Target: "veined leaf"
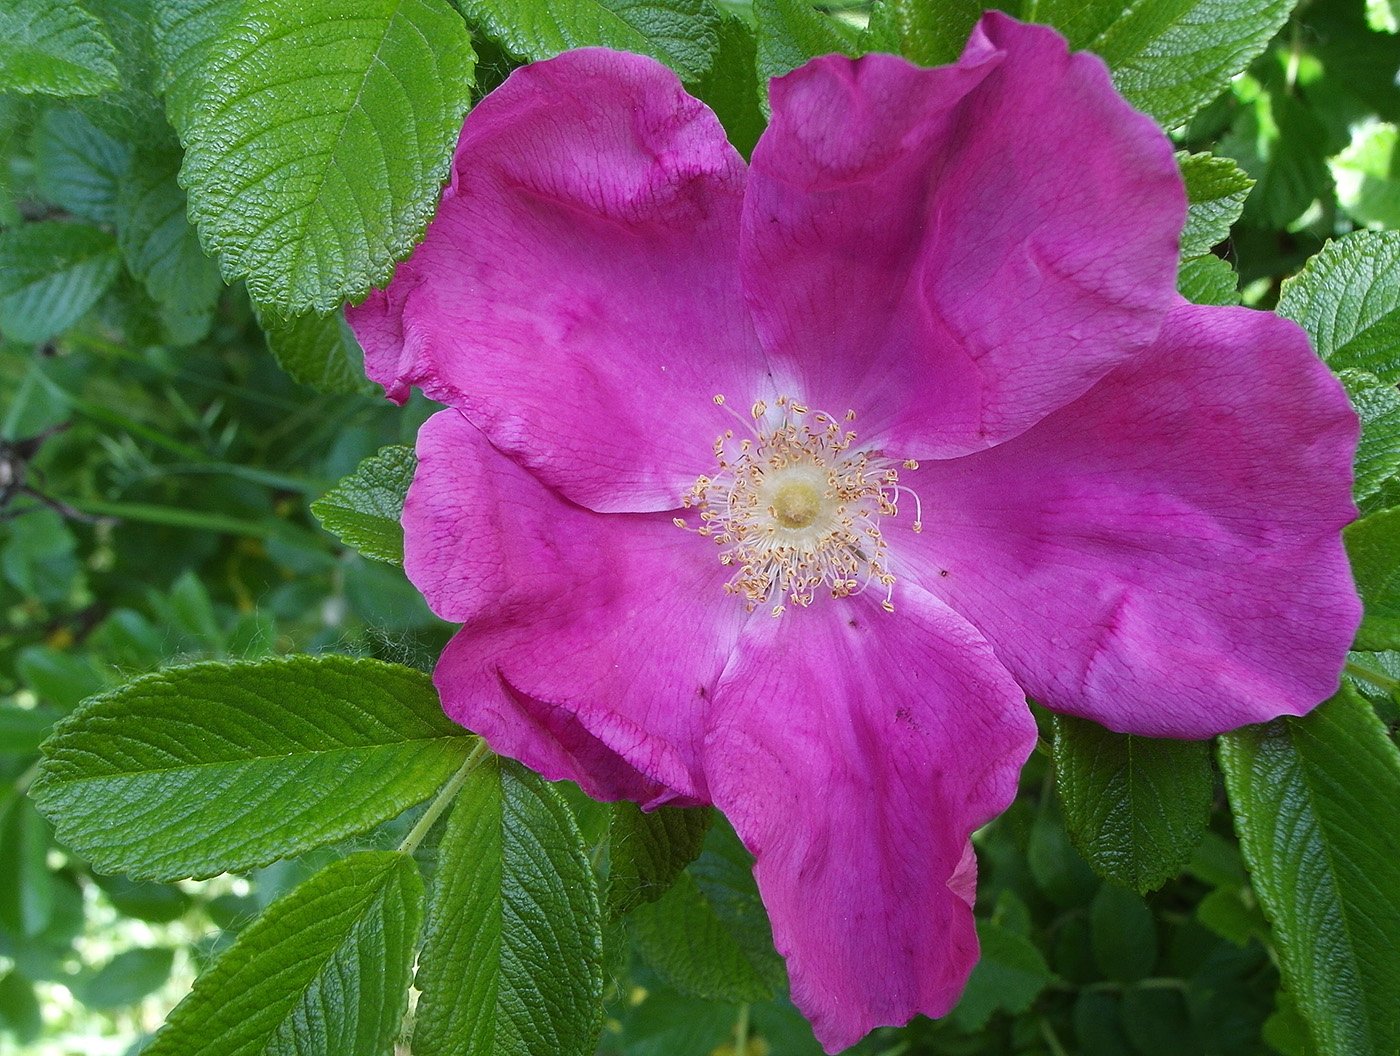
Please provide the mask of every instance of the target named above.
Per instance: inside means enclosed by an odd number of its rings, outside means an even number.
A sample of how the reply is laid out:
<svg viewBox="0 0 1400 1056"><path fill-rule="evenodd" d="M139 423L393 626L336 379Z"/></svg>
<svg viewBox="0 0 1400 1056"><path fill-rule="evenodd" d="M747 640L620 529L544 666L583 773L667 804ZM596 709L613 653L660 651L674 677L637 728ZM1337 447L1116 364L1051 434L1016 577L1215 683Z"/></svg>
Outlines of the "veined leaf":
<svg viewBox="0 0 1400 1056"><path fill-rule="evenodd" d="M39 123L31 144L35 162L35 180L44 198L62 206L74 214L99 223L110 223L117 219L117 199L120 183L129 161L127 146L96 127L81 111L56 109L48 112Z"/></svg>
<svg viewBox="0 0 1400 1056"><path fill-rule="evenodd" d="M1206 830L1214 785L1206 742L1165 740L1115 733L1087 720L1056 715L1054 747L1057 787L1063 803L1066 826L1075 847L1099 875L1142 893L1157 888L1182 870Z"/></svg>
<svg viewBox="0 0 1400 1056"><path fill-rule="evenodd" d="M191 993L172 1013L151 1044L143 1050L145 1056L381 1056L391 1050L406 1008L413 954L423 915L423 884L411 856L395 852L365 852L335 862L270 906L196 982Z"/></svg>
<svg viewBox="0 0 1400 1056"><path fill-rule="evenodd" d="M1360 503L1375 495L1387 481L1400 473L1400 393L1394 385L1387 385L1370 373L1348 369L1338 373L1362 422L1362 434L1356 455L1354 496Z"/></svg>
<svg viewBox="0 0 1400 1056"><path fill-rule="evenodd" d="M612 805L609 833L610 858L608 908L613 919L623 916L638 905L660 899L688 864L700 854L707 834L713 822L713 811L708 808L663 807L646 814L634 804L624 801Z"/></svg>
<svg viewBox="0 0 1400 1056"><path fill-rule="evenodd" d="M1326 245L1293 280L1285 282L1277 309L1278 314L1296 321L1309 333L1319 354L1336 370L1351 367L1370 372L1389 384L1400 382L1400 232L1355 232Z"/></svg>
<svg viewBox="0 0 1400 1056"><path fill-rule="evenodd" d="M138 879L172 880L252 867L365 831L430 796L459 766L475 741L444 717L427 675L372 659L327 655L274 658L242 663L202 663L152 674L90 700L57 727L30 795L54 823L60 839L88 858L98 870L126 872Z"/></svg>
<svg viewBox="0 0 1400 1056"><path fill-rule="evenodd" d="M471 772L459 794L438 849L438 866L416 985L421 991L412 1046L416 1056L592 1056L602 1025L602 931L597 885L579 832L562 797L542 779L509 760L491 757Z"/></svg>
<svg viewBox="0 0 1400 1056"><path fill-rule="evenodd" d="M1228 237L1231 226L1238 220L1254 182L1233 160L1204 153L1188 154L1182 153L1177 155L1188 198L1188 215L1181 239L1181 257L1187 259L1205 254Z"/></svg>
<svg viewBox="0 0 1400 1056"><path fill-rule="evenodd" d="M113 87L117 84L116 53L111 43L102 33L98 21L75 2L55 3L51 0L8 0L0 9L0 92L42 93L59 96L93 95Z"/></svg>
<svg viewBox="0 0 1400 1056"><path fill-rule="evenodd" d="M1372 513L1346 527L1343 534L1358 589L1365 607L1364 617L1356 637L1356 648L1363 650L1384 650L1400 648L1400 507Z"/></svg>
<svg viewBox="0 0 1400 1056"><path fill-rule="evenodd" d="M549 58L575 47L600 46L650 55L667 64L686 80L696 80L709 70L719 46L718 32L721 13L707 0L460 0L461 9L515 56L531 61Z"/></svg>
<svg viewBox="0 0 1400 1056"><path fill-rule="evenodd" d="M416 458L412 447L392 444L361 462L355 473L343 479L322 497L311 504L312 512L326 529L365 556L399 565L403 563L403 532L400 522L404 500L416 467Z"/></svg>
<svg viewBox="0 0 1400 1056"><path fill-rule="evenodd" d="M888 47L914 62L927 66L947 64L956 61L984 8L982 0L948 0L931 4L923 0L876 0L871 13L868 32L861 44L880 50Z"/></svg>
<svg viewBox="0 0 1400 1056"><path fill-rule="evenodd" d="M349 9L338 0L309 0L293 5L273 0L245 0L241 17L228 29L229 9L213 7L190 43L169 29L164 35L171 86L187 149L181 176L205 247L220 257L226 280L245 278L253 300L284 315L331 311L388 279L394 262L407 255L435 207L469 100L474 59L464 22L443 0L368 0ZM174 62L209 45L201 32L210 26L225 28L216 48L226 56L209 71ZM196 107L180 76L203 81Z"/></svg>
<svg viewBox="0 0 1400 1056"><path fill-rule="evenodd" d="M815 56L827 53L856 54L855 35L844 33L831 17L803 0L755 0L753 7L757 25L757 70L762 81L791 71Z"/></svg>
<svg viewBox="0 0 1400 1056"><path fill-rule="evenodd" d="M13 339L41 342L63 331L84 316L117 276L119 261L114 240L107 232L88 225L43 221L0 232L0 330Z"/></svg>
<svg viewBox="0 0 1400 1056"><path fill-rule="evenodd" d="M1220 739L1220 759L1236 825L1255 891L1271 922L1286 985L1312 1029L1313 1038L1322 1056L1345 1056L1393 1051L1400 1046L1400 815L1389 807L1400 801L1400 754L1370 706L1345 685L1339 694L1304 718L1283 718L1227 734Z"/></svg>
<svg viewBox="0 0 1400 1056"><path fill-rule="evenodd" d="M255 307L258 321L263 330L269 348L284 371L295 380L320 392L341 394L368 393L376 390L366 378L363 369L363 351L339 309L325 316L310 312L286 318L274 310Z"/></svg>

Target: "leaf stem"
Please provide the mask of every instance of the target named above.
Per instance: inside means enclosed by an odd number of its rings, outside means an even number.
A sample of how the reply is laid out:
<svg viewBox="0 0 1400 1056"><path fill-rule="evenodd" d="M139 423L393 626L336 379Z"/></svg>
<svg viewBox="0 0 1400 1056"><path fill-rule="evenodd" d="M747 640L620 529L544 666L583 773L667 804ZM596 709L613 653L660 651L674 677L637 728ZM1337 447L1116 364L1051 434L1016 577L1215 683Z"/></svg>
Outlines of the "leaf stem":
<svg viewBox="0 0 1400 1056"><path fill-rule="evenodd" d="M465 782L472 771L489 751L485 740L478 737L477 742L461 766L441 788L432 802L418 820L398 848L400 853L412 854L433 825L445 810Z"/></svg>
<svg viewBox="0 0 1400 1056"><path fill-rule="evenodd" d="M1395 693L1400 690L1400 679L1395 678L1355 663L1348 660L1344 667L1345 673L1355 678L1366 682L1389 693Z"/></svg>
<svg viewBox="0 0 1400 1056"><path fill-rule="evenodd" d="M740 1005L734 1031L735 1042L734 1051L735 1056L746 1056L749 1031L750 1003L744 1003Z"/></svg>

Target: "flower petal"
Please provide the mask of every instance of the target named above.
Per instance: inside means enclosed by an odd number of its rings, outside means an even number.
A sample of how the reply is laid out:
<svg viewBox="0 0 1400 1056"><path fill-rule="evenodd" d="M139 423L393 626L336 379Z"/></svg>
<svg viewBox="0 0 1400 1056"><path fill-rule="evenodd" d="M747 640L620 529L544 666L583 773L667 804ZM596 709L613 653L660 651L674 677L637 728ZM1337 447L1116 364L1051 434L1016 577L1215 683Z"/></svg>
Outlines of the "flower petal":
<svg viewBox="0 0 1400 1056"><path fill-rule="evenodd" d="M452 181L424 240L386 288L347 314L365 349L367 372L400 401L415 384L432 398L461 409L498 447L575 501L597 510L669 510L709 462L710 449L727 422L711 401L714 394L755 392L761 362L737 279L738 226L746 169L710 110L684 93L677 76L647 57L586 48L519 69L468 115L457 150Z"/></svg>
<svg viewBox="0 0 1400 1056"><path fill-rule="evenodd" d="M405 570L438 615L465 624L441 658L434 677L449 717L486 737L492 748L553 778L573 778L598 799L635 798L647 805L707 800L699 756L709 698L736 640L745 611L722 591L730 572L720 564L713 542L677 527L668 515L600 515L570 503L492 447L483 434L454 409L430 417L419 433L417 470L404 506Z"/></svg>
<svg viewBox="0 0 1400 1056"><path fill-rule="evenodd" d="M956 66L922 70L894 56L822 57L772 84L773 120L754 152L744 216L743 277L758 331L776 374L806 402L836 415L856 407L866 436L897 437L901 455L947 457L1006 440L1083 391L1151 341L1171 303L1185 198L1170 144L1150 119L1132 110L1113 89L1104 63L1088 53L1068 54L1064 39L1052 30L988 13Z"/></svg>
<svg viewBox="0 0 1400 1056"><path fill-rule="evenodd" d="M902 533L890 546L909 558L921 580L987 635L1001 659L1031 695L1052 708L1097 720L1114 730L1156 736L1203 737L1282 714L1302 714L1334 691L1361 612L1339 531L1356 514L1350 498L1351 464L1359 426L1344 393L1292 322L1243 308L1199 307L1181 304L1148 354L1115 370L1085 396L998 449L924 467L905 480L923 499L923 534Z"/></svg>
<svg viewBox="0 0 1400 1056"><path fill-rule="evenodd" d="M978 954L970 902L969 834L1011 803L1019 770L1035 741L1035 728L1021 692L974 629L917 586L899 585L894 615L867 598L821 599L809 609L792 607L779 619L753 619L718 690L704 752L711 794L757 859L755 873L780 951L786 956L794 999L830 1053L850 1045L876 1025L905 1023L913 1014L943 1015L955 1004Z"/></svg>

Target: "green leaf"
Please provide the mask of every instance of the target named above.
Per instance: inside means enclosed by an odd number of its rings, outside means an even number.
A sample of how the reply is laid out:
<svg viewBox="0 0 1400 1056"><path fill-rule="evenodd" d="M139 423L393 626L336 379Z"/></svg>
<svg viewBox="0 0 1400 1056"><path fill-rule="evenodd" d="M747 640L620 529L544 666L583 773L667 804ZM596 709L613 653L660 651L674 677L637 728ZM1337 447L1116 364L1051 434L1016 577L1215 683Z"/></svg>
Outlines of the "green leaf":
<svg viewBox="0 0 1400 1056"><path fill-rule="evenodd" d="M36 751L59 714L50 708L26 709L0 703L0 755L27 755Z"/></svg>
<svg viewBox="0 0 1400 1056"><path fill-rule="evenodd" d="M73 986L76 995L83 1004L93 1009L113 1009L131 1006L166 983L173 965L174 950L168 947L151 947L127 950L117 955L89 978L77 980Z"/></svg>
<svg viewBox="0 0 1400 1056"><path fill-rule="evenodd" d="M1400 648L1400 507L1374 512L1342 530L1358 590L1364 604L1365 614L1357 634L1355 648L1370 651Z"/></svg>
<svg viewBox="0 0 1400 1056"><path fill-rule="evenodd" d="M438 866L416 985L420 991L412 1048L416 1056L465 1056L477 1053L516 1056L592 1056L602 1027L602 923L596 882L576 824L561 796L539 777L508 760L490 757L473 770L462 788L438 848Z"/></svg>
<svg viewBox="0 0 1400 1056"><path fill-rule="evenodd" d="M719 47L715 61L705 75L687 86L688 90L714 110L724 127L731 143L747 160L766 124L761 103L766 97L766 88L760 84L756 66L757 57L755 32L744 19L727 14L721 21L718 31Z"/></svg>
<svg viewBox="0 0 1400 1056"><path fill-rule="evenodd" d="M125 145L97 127L80 111L54 109L45 114L36 130L31 144L35 166L35 182L43 197L84 218L100 223L110 223L116 220L118 187L129 162L129 153Z"/></svg>
<svg viewBox="0 0 1400 1056"><path fill-rule="evenodd" d="M215 46L225 34L237 26L243 16L245 0L151 0L155 57L157 62L156 89L164 93L167 116L183 140L187 140L190 123L214 74L233 61L228 51Z"/></svg>
<svg viewBox="0 0 1400 1056"><path fill-rule="evenodd" d="M815 56L828 53L856 54L855 40L842 30L832 18L803 0L754 0L753 10L757 23L757 69L762 81L788 73Z"/></svg>
<svg viewBox="0 0 1400 1056"><path fill-rule="evenodd" d="M1400 227L1400 167L1395 164L1400 155L1400 132L1395 125L1372 119L1359 123L1354 129L1352 141L1348 148L1329 162L1329 168L1336 184L1339 202L1359 224L1377 227Z"/></svg>
<svg viewBox="0 0 1400 1056"><path fill-rule="evenodd" d="M1166 129L1180 125L1219 94L1264 48L1286 21L1297 0L1169 0L1129 4L1116 0L1026 0L1021 16L1027 20L1048 22L1064 32L1073 47L1094 50L1109 64L1118 90L1136 107L1154 117Z"/></svg>
<svg viewBox="0 0 1400 1056"><path fill-rule="evenodd" d="M43 1028L41 1009L32 984L17 970L12 970L0 977L0 1030L8 1029L13 1032L21 1045L26 1045L38 1038Z"/></svg>
<svg viewBox="0 0 1400 1056"><path fill-rule="evenodd" d="M82 224L49 221L27 224L0 233L0 330L11 339L42 342L66 329L85 314L116 278L119 262L113 237L102 230Z"/></svg>
<svg viewBox="0 0 1400 1056"><path fill-rule="evenodd" d="M152 674L87 702L56 729L30 795L54 822L60 840L88 858L98 870L127 872L137 879L171 880L250 868L366 831L430 796L458 768L475 741L444 716L426 674L372 659L325 655L262 659L254 662L196 664Z"/></svg>
<svg viewBox="0 0 1400 1056"><path fill-rule="evenodd" d="M33 936L43 931L49 924L54 908L53 885L46 861L49 844L47 827L30 802L21 795L11 793L0 798L0 925L16 936Z"/></svg>
<svg viewBox="0 0 1400 1056"><path fill-rule="evenodd" d="M364 852L333 863L269 907L195 983L191 994L174 1010L142 1056L382 1056L391 1051L406 1008L414 950L423 915L423 885L412 857L398 852Z"/></svg>
<svg viewBox="0 0 1400 1056"><path fill-rule="evenodd" d="M1254 181L1229 158L1216 157L1208 153L1181 154L1177 156L1188 199L1188 216L1181 238L1181 257L1187 259L1205 254L1228 237L1231 227L1239 218Z"/></svg>
<svg viewBox="0 0 1400 1056"><path fill-rule="evenodd" d="M1301 101L1285 93L1263 93L1241 117L1233 131L1221 141L1218 150L1238 159L1242 167L1256 178L1257 184L1245 204L1244 215L1248 223L1267 228L1286 227L1303 215L1315 200L1332 196L1332 179L1326 163L1329 148L1327 131L1315 112Z"/></svg>
<svg viewBox="0 0 1400 1056"><path fill-rule="evenodd" d="M464 22L441 0L368 0L349 10L338 0L306 0L293 6L274 0L246 0L243 19L216 42L227 58L202 74L208 78L182 129L187 149L181 176L205 248L220 256L226 280L246 279L252 299L285 315L331 311L388 279L395 261L407 255L434 210L470 97L474 59ZM177 82L171 89L182 99L188 95Z"/></svg>
<svg viewBox="0 0 1400 1056"><path fill-rule="evenodd" d="M1136 982L1150 974L1157 958L1158 946L1155 921L1152 913L1140 895L1112 883L1101 885L1090 907L1090 924L1095 961L1107 978L1124 983Z"/></svg>
<svg viewBox="0 0 1400 1056"><path fill-rule="evenodd" d="M1182 262L1179 270L1177 282L1178 292L1193 304L1208 305L1235 305L1240 303L1240 294L1238 290L1238 276L1228 261L1210 254L1204 254Z"/></svg>
<svg viewBox="0 0 1400 1056"><path fill-rule="evenodd" d="M416 458L413 448L403 445L390 445L361 462L354 474L341 480L336 486L311 504L311 510L325 529L365 556L399 565L403 563L403 532L400 522L404 501L416 467Z"/></svg>
<svg viewBox="0 0 1400 1056"><path fill-rule="evenodd" d="M685 868L700 854L713 820L713 812L708 808L663 807L645 814L634 803L620 802L612 805L609 833L610 859L608 909L614 919L625 915L637 906L661 898Z"/></svg>
<svg viewBox="0 0 1400 1056"><path fill-rule="evenodd" d="M599 46L649 55L672 67L684 80L696 80L709 70L719 47L720 10L707 0L459 0L462 11L516 57L529 61L545 59L576 47Z"/></svg>
<svg viewBox="0 0 1400 1056"><path fill-rule="evenodd" d="M979 1032L985 1027L993 1012L1002 1011L1015 1015L1027 1011L1044 987L1055 978L1041 954L1029 940L995 923L979 919L976 927L982 954L970 977L962 997L951 1014L952 1021L962 1030L969 1033Z"/></svg>
<svg viewBox="0 0 1400 1056"><path fill-rule="evenodd" d="M8 0L0 9L0 92L42 93L59 96L92 95L117 86L116 51L100 30L100 23L75 2L55 3L51 0Z"/></svg>
<svg viewBox="0 0 1400 1056"><path fill-rule="evenodd" d="M869 42L883 41L912 61L928 67L956 62L984 7L982 0L945 0L932 4L924 0L877 0L871 12Z"/></svg>
<svg viewBox="0 0 1400 1056"><path fill-rule="evenodd" d="M751 873L752 861L727 823L713 826L701 855L660 900L636 907L628 917L639 950L652 968L678 990L693 996L736 1003L766 1000L785 984L785 968L772 943L771 930Z"/></svg>
<svg viewBox="0 0 1400 1056"><path fill-rule="evenodd" d="M1400 1045L1400 853L1400 813L1390 808L1400 801L1400 755L1371 707L1346 685L1339 694L1304 718L1283 718L1227 734L1220 739L1220 759L1236 825L1255 891L1271 922L1284 981L1311 1026L1319 1051L1327 1056L1395 1051Z"/></svg>
<svg viewBox="0 0 1400 1056"><path fill-rule="evenodd" d="M1373 373L1386 383L1400 383L1400 232L1356 232L1327 244L1296 277L1284 284L1276 312L1299 323L1309 333L1319 354L1336 371L1350 366Z"/></svg>
<svg viewBox="0 0 1400 1056"><path fill-rule="evenodd" d="M1362 436L1356 453L1354 495L1359 503L1377 494L1385 483L1400 473L1400 391L1369 373L1349 369L1340 371L1339 375L1362 422Z"/></svg>
<svg viewBox="0 0 1400 1056"><path fill-rule="evenodd" d="M1156 888L1182 870L1205 831L1214 791L1207 743L1158 739L1115 733L1087 720L1059 715L1054 717L1056 780L1070 837L1077 850L1101 876L1142 893Z"/></svg>
<svg viewBox="0 0 1400 1056"><path fill-rule="evenodd" d="M175 180L179 165L179 156L138 154L121 185L117 226L118 244L130 270L160 307L162 319L175 344L190 344L206 336L222 286L218 265L202 251L196 233L186 218L186 195Z"/></svg>
<svg viewBox="0 0 1400 1056"><path fill-rule="evenodd" d="M311 313L286 317L271 309L256 308L256 314L270 350L284 371L295 380L320 392L339 394L369 393L375 390L363 373L363 351L340 310L324 316Z"/></svg>

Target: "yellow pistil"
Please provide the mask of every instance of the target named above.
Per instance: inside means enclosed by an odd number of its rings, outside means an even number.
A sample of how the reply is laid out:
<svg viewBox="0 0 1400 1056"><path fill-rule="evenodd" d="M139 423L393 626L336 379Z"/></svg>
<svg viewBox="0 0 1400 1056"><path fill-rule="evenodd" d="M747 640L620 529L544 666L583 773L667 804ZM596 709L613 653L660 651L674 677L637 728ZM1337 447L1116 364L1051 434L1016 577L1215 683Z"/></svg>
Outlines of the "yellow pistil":
<svg viewBox="0 0 1400 1056"><path fill-rule="evenodd" d="M742 596L750 612L760 604L771 605L773 616L781 615L787 602L806 607L823 588L836 598L859 593L874 582L886 588L882 606L891 612L894 577L888 570L887 545L880 531L881 517L898 515L898 463L878 452L852 450L857 434L829 415L812 411L788 397L779 397L773 409L782 420L766 432L759 426L770 410L761 399L750 410L755 423L752 437L735 440L734 431L726 431L713 445L718 468L712 476L700 476L685 497L684 505L699 510L699 534L713 538L721 550L720 562L736 570L725 591ZM853 422L855 413L847 411L843 422ZM690 527L685 519L676 518L678 526Z"/></svg>

